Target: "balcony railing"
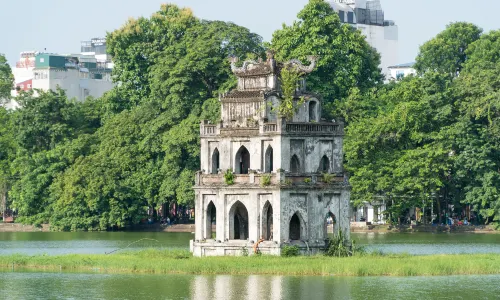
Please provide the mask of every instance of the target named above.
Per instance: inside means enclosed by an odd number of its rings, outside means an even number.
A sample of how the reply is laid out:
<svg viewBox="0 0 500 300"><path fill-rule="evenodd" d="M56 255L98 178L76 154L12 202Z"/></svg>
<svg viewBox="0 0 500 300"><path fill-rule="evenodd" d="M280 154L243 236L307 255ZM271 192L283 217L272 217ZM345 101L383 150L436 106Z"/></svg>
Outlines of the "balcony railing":
<svg viewBox="0 0 500 300"><path fill-rule="evenodd" d="M260 130L259 127L225 127L221 124L210 124L206 122L200 125L200 132L202 136L229 135L250 135L259 134L259 129L261 134L284 133L282 134L301 135L344 135L343 123L289 123L283 122L281 125L276 122L260 124Z"/></svg>
<svg viewBox="0 0 500 300"><path fill-rule="evenodd" d="M267 123L265 124L264 125L264 132L276 132L278 131L278 127L276 123Z"/></svg>
<svg viewBox="0 0 500 300"><path fill-rule="evenodd" d="M334 184L340 184L344 182L344 177L340 174L332 174L327 178L320 174L293 174L281 172L282 173L264 173L242 174L233 174L233 184L238 185L249 185L265 187L266 186L274 186L278 185L283 186L313 186L318 185L322 186ZM197 176L196 186L226 185L225 179L223 174L202 174L200 171Z"/></svg>
<svg viewBox="0 0 500 300"><path fill-rule="evenodd" d="M217 126L215 125L204 125L203 128L203 135L216 135L217 133Z"/></svg>
<svg viewBox="0 0 500 300"><path fill-rule="evenodd" d="M308 133L314 133L335 134L339 134L343 133L343 127L339 124L334 123L330 124L325 124L317 123L319 124L311 123L290 123L286 125L286 133L302 133L300 134Z"/></svg>

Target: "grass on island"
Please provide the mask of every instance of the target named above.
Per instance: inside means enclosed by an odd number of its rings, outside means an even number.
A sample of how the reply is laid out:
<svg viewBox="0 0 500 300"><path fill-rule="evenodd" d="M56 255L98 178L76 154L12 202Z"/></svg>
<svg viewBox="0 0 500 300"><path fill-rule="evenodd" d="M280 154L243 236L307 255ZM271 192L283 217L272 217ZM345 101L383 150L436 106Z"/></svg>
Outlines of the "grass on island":
<svg viewBox="0 0 500 300"><path fill-rule="evenodd" d="M0 268L32 270L96 271L115 273L191 274L232 274L236 275L259 274L282 275L363 276L428 276L451 275L500 274L500 254L487 254L437 255L423 256L368 254L345 258L335 258L322 256L300 257L251 256L247 257L214 257L198 258L194 257L187 251L149 250L136 252L91 255L85 254L76 254L56 256L40 255L31 256L18 254L5 256L0 256Z"/></svg>

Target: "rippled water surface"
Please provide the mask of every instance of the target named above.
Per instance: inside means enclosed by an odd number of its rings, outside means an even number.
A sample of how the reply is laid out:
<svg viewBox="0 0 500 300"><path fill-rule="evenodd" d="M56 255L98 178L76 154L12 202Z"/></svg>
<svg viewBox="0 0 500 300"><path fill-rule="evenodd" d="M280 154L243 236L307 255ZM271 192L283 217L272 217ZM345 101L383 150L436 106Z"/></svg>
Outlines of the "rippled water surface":
<svg viewBox="0 0 500 300"><path fill-rule="evenodd" d="M33 254L40 254L45 253L51 255L73 253L104 253L119 249L137 250L147 248L164 248L189 249L189 240L193 238L193 234L187 233L141 232L42 232L26 233L22 232L12 233L0 233L0 255L16 253ZM500 253L500 234L446 233L353 233L352 237L357 243L365 246L370 251L378 250L383 252L400 253L404 252L417 255L461 253Z"/></svg>
<svg viewBox="0 0 500 300"><path fill-rule="evenodd" d="M440 254L483 253L500 253L500 234L459 233L353 233L352 237L359 244L364 245L368 251L378 250L387 253L407 253L417 255Z"/></svg>
<svg viewBox="0 0 500 300"><path fill-rule="evenodd" d="M0 272L0 299L250 299L254 300L269 299L432 299L498 299L500 292L500 276L459 276L437 277L295 277L271 276L224 276L152 275L124 275L92 274Z"/></svg>

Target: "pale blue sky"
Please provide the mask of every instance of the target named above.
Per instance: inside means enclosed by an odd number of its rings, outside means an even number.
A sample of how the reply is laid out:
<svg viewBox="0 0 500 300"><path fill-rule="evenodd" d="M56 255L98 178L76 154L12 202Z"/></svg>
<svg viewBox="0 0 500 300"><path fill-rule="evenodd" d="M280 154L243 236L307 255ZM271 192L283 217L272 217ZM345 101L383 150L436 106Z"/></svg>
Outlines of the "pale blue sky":
<svg viewBox="0 0 500 300"><path fill-rule="evenodd" d="M0 6L0 53L5 53L11 65L15 63L21 51L46 49L50 52L73 53L80 51L80 41L96 37L105 36L106 31L111 31L119 27L130 17L149 16L159 8L161 3L168 2L190 7L199 18L230 21L246 27L262 36L266 40L270 39L274 30L280 28L282 23L290 24L296 17L297 13L309 0L254 0L250 1L236 0L94 0L77 1L71 0L2 0ZM399 27L399 59L401 63L412 61L418 52L418 47L444 29L447 24L454 21L468 21L478 25L487 31L500 28L500 0L467 1L463 0L381 0L386 18L394 20Z"/></svg>

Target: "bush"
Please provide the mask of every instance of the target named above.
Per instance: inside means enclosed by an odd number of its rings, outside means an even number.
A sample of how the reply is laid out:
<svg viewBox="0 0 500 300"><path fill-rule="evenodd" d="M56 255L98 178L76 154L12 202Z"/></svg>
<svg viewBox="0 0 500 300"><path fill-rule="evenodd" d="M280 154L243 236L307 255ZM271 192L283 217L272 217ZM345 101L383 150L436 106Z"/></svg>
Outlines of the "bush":
<svg viewBox="0 0 500 300"><path fill-rule="evenodd" d="M298 256L299 254L299 248L296 246L292 246L286 245L282 247L281 252L281 256L286 257L291 257Z"/></svg>
<svg viewBox="0 0 500 300"><path fill-rule="evenodd" d="M226 170L226 171L224 175L225 183L228 185L233 185L234 183L234 177L233 173L231 169L230 169Z"/></svg>
<svg viewBox="0 0 500 300"><path fill-rule="evenodd" d="M364 248L356 246L354 240L348 240L342 230L339 230L332 240L330 240L325 252L325 256L338 257L345 257L352 256L356 253L365 253Z"/></svg>
<svg viewBox="0 0 500 300"><path fill-rule="evenodd" d="M332 183L333 179L334 176L332 174L326 173L321 174L323 175L323 182L327 184L328 184Z"/></svg>
<svg viewBox="0 0 500 300"><path fill-rule="evenodd" d="M311 178L305 178L304 180L304 184L305 182L307 184L312 182Z"/></svg>
<svg viewBox="0 0 500 300"><path fill-rule="evenodd" d="M271 174L266 174L261 177L261 186L269 186L271 183Z"/></svg>

